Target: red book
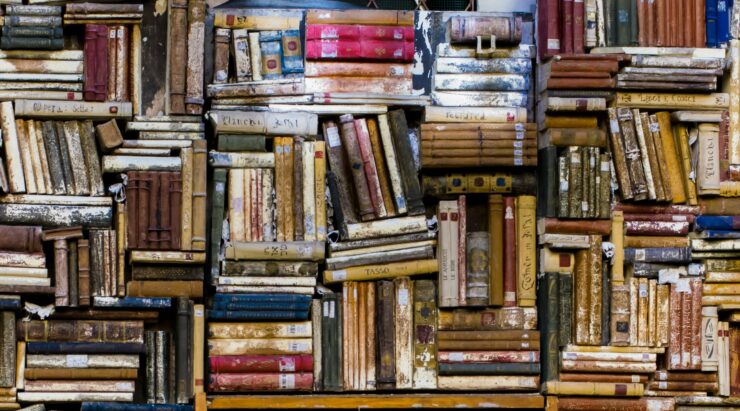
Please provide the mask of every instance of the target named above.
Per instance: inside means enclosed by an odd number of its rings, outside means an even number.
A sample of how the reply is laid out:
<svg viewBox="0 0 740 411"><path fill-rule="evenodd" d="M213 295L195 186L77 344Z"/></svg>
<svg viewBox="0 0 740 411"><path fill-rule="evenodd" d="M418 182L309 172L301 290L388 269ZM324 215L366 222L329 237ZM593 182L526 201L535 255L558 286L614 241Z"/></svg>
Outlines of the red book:
<svg viewBox="0 0 740 411"><path fill-rule="evenodd" d="M565 54L572 54L573 50L574 24L573 20L574 12L574 4L573 0L561 0L562 12L562 38L561 51Z"/></svg>
<svg viewBox="0 0 740 411"><path fill-rule="evenodd" d="M97 38L96 47L97 51L96 60L95 89L96 93L95 97L96 101L104 101L107 99L108 91L109 61L109 31L107 26L103 25L97 25Z"/></svg>
<svg viewBox="0 0 740 411"><path fill-rule="evenodd" d="M666 368L669 370L681 369L682 335L682 324L681 320L682 314L682 295L683 293L679 292L676 284L670 284L670 290L669 317L671 320L669 323L669 342L666 351Z"/></svg>
<svg viewBox="0 0 740 411"><path fill-rule="evenodd" d="M297 391L310 391L313 386L313 373L210 373L209 391L218 392L262 391L282 390Z"/></svg>
<svg viewBox="0 0 740 411"><path fill-rule="evenodd" d="M181 228L182 218L181 214L182 198L182 176L180 172L172 172L169 189L170 206L171 246L174 251L180 249L181 243Z"/></svg>
<svg viewBox="0 0 740 411"><path fill-rule="evenodd" d="M375 160L372 150L366 119L355 119L354 124L361 156L369 190L370 197L376 217L380 218L387 216L387 211L384 206L384 201L377 172Z"/></svg>
<svg viewBox="0 0 740 411"><path fill-rule="evenodd" d="M573 5L573 14L572 18L573 26L573 53L580 54L584 52L584 46L585 28L584 21L585 15L584 4L584 0L574 0Z"/></svg>
<svg viewBox="0 0 740 411"><path fill-rule="evenodd" d="M625 233L628 235L644 235L667 236L683 236L688 234L689 228L689 223L685 221L681 222L667 221L625 221Z"/></svg>
<svg viewBox="0 0 740 411"><path fill-rule="evenodd" d="M699 278L693 278L690 280L691 292L691 313L692 317L691 328L691 338L692 340L690 353L691 359L690 364L690 368L700 370L701 368L701 327L702 293L702 280Z"/></svg>
<svg viewBox="0 0 740 411"><path fill-rule="evenodd" d="M379 60L412 61L414 53L414 45L413 41L380 40L369 40L362 39L358 40L306 40L306 58L311 59L364 59Z"/></svg>
<svg viewBox="0 0 740 411"><path fill-rule="evenodd" d="M95 79L97 63L97 25L91 24L85 25L84 58L83 98L87 101L92 101L96 100L95 85Z"/></svg>
<svg viewBox="0 0 740 411"><path fill-rule="evenodd" d="M558 0L538 0L537 3L537 32L538 54L541 59L552 56L560 52L560 42Z"/></svg>
<svg viewBox="0 0 740 411"><path fill-rule="evenodd" d="M516 230L515 209L516 211L515 197L504 197L504 257L503 264L504 286L504 306L516 306L516 291L517 287L516 276L517 267L516 260Z"/></svg>
<svg viewBox="0 0 740 411"><path fill-rule="evenodd" d="M313 357L310 355L238 355L236 356L212 356L209 358L210 364L210 371L213 373L274 373L313 372Z"/></svg>
<svg viewBox="0 0 740 411"><path fill-rule="evenodd" d="M366 39L389 40L398 40L413 41L414 37L414 26L393 26L371 25L354 25L332 24L310 24L306 26L306 40L325 40L330 39L353 40Z"/></svg>
<svg viewBox="0 0 740 411"><path fill-rule="evenodd" d="M467 285L467 263L466 259L467 253L466 247L467 243L467 212L466 197L462 195L458 197L459 220L458 239L458 276L459 304L463 306L467 305L466 295Z"/></svg>

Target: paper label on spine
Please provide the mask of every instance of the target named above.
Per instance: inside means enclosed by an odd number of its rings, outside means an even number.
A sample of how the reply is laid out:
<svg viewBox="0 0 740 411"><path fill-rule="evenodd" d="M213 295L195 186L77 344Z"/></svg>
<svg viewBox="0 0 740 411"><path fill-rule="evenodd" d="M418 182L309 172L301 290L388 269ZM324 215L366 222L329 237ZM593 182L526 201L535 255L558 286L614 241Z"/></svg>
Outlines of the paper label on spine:
<svg viewBox="0 0 740 411"><path fill-rule="evenodd" d="M558 39L547 39L547 48L550 49L560 49L560 40Z"/></svg>
<svg viewBox="0 0 740 411"><path fill-rule="evenodd" d="M632 375L631 378L632 378L632 382L635 383L639 383L640 381L640 376L638 375Z"/></svg>
<svg viewBox="0 0 740 411"><path fill-rule="evenodd" d="M115 386L118 391L125 391L130 389L130 384L128 383L116 383Z"/></svg>
<svg viewBox="0 0 740 411"><path fill-rule="evenodd" d="M683 222L687 221L687 216L685 215L673 215L672 217L672 221L677 222Z"/></svg>
<svg viewBox="0 0 740 411"><path fill-rule="evenodd" d="M654 133L659 132L659 124L657 123L650 123L649 126L649 130Z"/></svg>
<svg viewBox="0 0 740 411"><path fill-rule="evenodd" d="M571 352L564 352L563 351L562 356L564 360L577 360L577 356L575 353Z"/></svg>
<svg viewBox="0 0 740 411"><path fill-rule="evenodd" d="M340 137L338 131L338 129L334 127L329 127L331 128L327 128L327 136L328 142L330 147L333 148L341 146L341 142Z"/></svg>
<svg viewBox="0 0 740 411"><path fill-rule="evenodd" d="M322 308L323 316L325 317L329 317L330 310L329 308L330 302L328 301L324 301L323 304L323 310Z"/></svg>
<svg viewBox="0 0 740 411"><path fill-rule="evenodd" d="M289 351L294 352L298 352L307 351L309 347L307 343L298 342L294 342L289 344Z"/></svg>
<svg viewBox="0 0 740 411"><path fill-rule="evenodd" d="M279 371L284 372L295 372L296 367L295 363L295 359L290 357L288 357L280 359L279 364Z"/></svg>
<svg viewBox="0 0 740 411"><path fill-rule="evenodd" d="M636 249L635 252L635 260L640 261L644 261L646 257L646 253L645 249Z"/></svg>
<svg viewBox="0 0 740 411"><path fill-rule="evenodd" d="M515 126L515 131L520 132L526 131L525 130L525 125L522 123L517 123L513 126Z"/></svg>
<svg viewBox="0 0 740 411"><path fill-rule="evenodd" d="M295 375L293 374L280 374L279 383L279 388L282 389L294 389L295 387Z"/></svg>
<svg viewBox="0 0 740 411"><path fill-rule="evenodd" d="M398 292L398 304L404 306L409 304L409 290L407 289L399 289Z"/></svg>
<svg viewBox="0 0 740 411"><path fill-rule="evenodd" d="M87 367L88 361L88 355L83 354L78 355L69 354L66 358L67 368L83 368Z"/></svg>
<svg viewBox="0 0 740 411"><path fill-rule="evenodd" d="M618 133L620 132L619 123L617 119L613 119L609 121L610 127L611 134L612 133Z"/></svg>
<svg viewBox="0 0 740 411"><path fill-rule="evenodd" d="M292 324L288 325L288 330L287 330L289 335L302 335L307 333L308 331L308 327L304 324Z"/></svg>
<svg viewBox="0 0 740 411"><path fill-rule="evenodd" d="M515 134L515 139L518 140L523 140L525 136L525 132L523 131L516 131Z"/></svg>
<svg viewBox="0 0 740 411"><path fill-rule="evenodd" d="M691 290L688 278L680 278L680 279L676 281L676 291L679 292L691 293Z"/></svg>
<svg viewBox="0 0 740 411"><path fill-rule="evenodd" d="M610 162L608 161L602 161L601 163L600 170L603 172L609 172L610 170Z"/></svg>
<svg viewBox="0 0 740 411"><path fill-rule="evenodd" d="M347 274L346 270L337 270L335 271L334 271L332 276L335 281L342 281L346 279L347 278Z"/></svg>
<svg viewBox="0 0 740 411"><path fill-rule="evenodd" d="M463 362L464 360L464 353L462 352L449 352L448 357L449 361L454 362Z"/></svg>
<svg viewBox="0 0 740 411"><path fill-rule="evenodd" d="M640 284L639 287L639 297L643 298L647 298L648 296L648 285L646 284Z"/></svg>
<svg viewBox="0 0 740 411"><path fill-rule="evenodd" d="M667 385L668 386L666 381L659 381L658 385L659 387L659 389L663 390L667 389Z"/></svg>

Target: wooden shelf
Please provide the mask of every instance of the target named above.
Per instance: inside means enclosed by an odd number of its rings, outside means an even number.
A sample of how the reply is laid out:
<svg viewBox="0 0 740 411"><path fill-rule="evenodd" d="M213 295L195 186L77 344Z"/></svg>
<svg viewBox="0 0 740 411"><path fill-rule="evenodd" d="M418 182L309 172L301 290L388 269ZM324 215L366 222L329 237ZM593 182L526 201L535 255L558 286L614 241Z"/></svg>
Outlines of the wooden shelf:
<svg viewBox="0 0 740 411"><path fill-rule="evenodd" d="M208 409L306 409L310 408L323 409L353 409L366 408L370 409L429 408L493 408L542 409L545 405L543 396L538 394L488 394L434 393L432 394L324 394L274 395L213 395L208 397Z"/></svg>

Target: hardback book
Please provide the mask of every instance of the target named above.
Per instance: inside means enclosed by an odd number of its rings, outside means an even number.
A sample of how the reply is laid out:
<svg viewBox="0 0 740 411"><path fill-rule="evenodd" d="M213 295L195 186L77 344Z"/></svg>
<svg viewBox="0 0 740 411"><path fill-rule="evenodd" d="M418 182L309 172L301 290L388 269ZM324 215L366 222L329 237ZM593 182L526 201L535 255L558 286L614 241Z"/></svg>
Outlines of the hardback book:
<svg viewBox="0 0 740 411"><path fill-rule="evenodd" d="M428 280L414 281L414 328L414 354L413 389L436 389L436 368L437 361L436 342L436 328L437 324L435 299L436 295L434 283Z"/></svg>

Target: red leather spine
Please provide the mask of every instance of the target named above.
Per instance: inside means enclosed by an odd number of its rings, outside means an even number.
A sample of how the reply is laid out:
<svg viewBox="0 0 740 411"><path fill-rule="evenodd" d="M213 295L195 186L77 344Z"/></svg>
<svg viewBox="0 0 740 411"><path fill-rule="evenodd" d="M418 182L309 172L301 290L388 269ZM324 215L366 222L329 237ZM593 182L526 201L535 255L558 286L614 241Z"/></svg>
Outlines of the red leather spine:
<svg viewBox="0 0 740 411"><path fill-rule="evenodd" d="M375 161L373 153L366 121L365 119L354 119L354 125L364 169L369 191L370 197L376 217L382 217L386 216L382 194Z"/></svg>
<svg viewBox="0 0 740 411"><path fill-rule="evenodd" d="M210 391L221 392L257 391L274 390L299 391L308 391L312 389L313 383L313 378L312 373L243 373L218 374L211 373L209 387Z"/></svg>
<svg viewBox="0 0 740 411"><path fill-rule="evenodd" d="M237 356L212 356L209 358L210 366L211 373L275 373L298 372L313 372L313 357L310 355L239 355Z"/></svg>
<svg viewBox="0 0 740 411"><path fill-rule="evenodd" d="M573 54L573 50L574 24L573 20L574 12L574 0L562 0L561 4L562 6L562 14L563 18L562 25L562 37L561 51L565 54Z"/></svg>
<svg viewBox="0 0 740 411"><path fill-rule="evenodd" d="M516 224L515 213L516 207L515 203L516 197L504 197L504 255L503 264L504 286L504 306L510 307L516 305L516 291L517 287L516 276Z"/></svg>
<svg viewBox="0 0 740 411"><path fill-rule="evenodd" d="M379 40L367 40L363 39L357 40L306 40L306 58L311 59L361 59L382 60L409 61L413 60L414 50L414 46L413 41Z"/></svg>
<svg viewBox="0 0 740 411"><path fill-rule="evenodd" d="M584 7L584 0L574 0L573 5L573 53L580 54L584 52L584 41L585 33L584 16L585 12Z"/></svg>
<svg viewBox="0 0 740 411"><path fill-rule="evenodd" d="M355 25L333 24L309 24L306 28L306 40L327 40L331 39L352 40L366 39L387 40L398 40L413 41L414 37L413 26L393 26L371 25Z"/></svg>
<svg viewBox="0 0 740 411"><path fill-rule="evenodd" d="M537 10L538 28L537 33L538 39L538 53L541 60L559 53L561 49L561 43L559 25L558 0L537 0Z"/></svg>
<svg viewBox="0 0 740 411"><path fill-rule="evenodd" d="M170 181L169 191L170 207L170 224L171 246L172 250L179 250L181 245L181 220L182 184L182 176L180 172L173 172Z"/></svg>
<svg viewBox="0 0 740 411"><path fill-rule="evenodd" d="M96 101L96 85L97 63L97 25L91 24L86 24L85 29L84 54L84 73L83 98L87 101Z"/></svg>

